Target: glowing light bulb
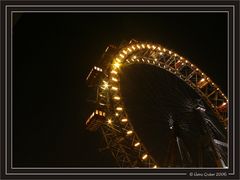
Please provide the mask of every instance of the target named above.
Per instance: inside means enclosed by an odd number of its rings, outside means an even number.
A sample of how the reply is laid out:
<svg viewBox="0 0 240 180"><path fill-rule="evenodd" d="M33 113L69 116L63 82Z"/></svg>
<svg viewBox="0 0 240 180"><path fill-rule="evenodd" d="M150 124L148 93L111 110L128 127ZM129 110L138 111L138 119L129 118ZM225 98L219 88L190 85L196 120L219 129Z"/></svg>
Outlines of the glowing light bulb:
<svg viewBox="0 0 240 180"><path fill-rule="evenodd" d="M125 117L125 119L120 120L123 122L127 122L128 121Z"/></svg>
<svg viewBox="0 0 240 180"><path fill-rule="evenodd" d="M115 66L113 67L119 68L121 64L117 62L113 64Z"/></svg>
<svg viewBox="0 0 240 180"><path fill-rule="evenodd" d="M113 77L112 76L112 81L118 82L117 81L119 80L117 79Z"/></svg>
<svg viewBox="0 0 240 180"><path fill-rule="evenodd" d="M120 63L122 61L118 58L115 59L115 60Z"/></svg>
<svg viewBox="0 0 240 180"><path fill-rule="evenodd" d="M127 48L129 52L132 52L132 49L131 48Z"/></svg>
<svg viewBox="0 0 240 180"><path fill-rule="evenodd" d="M110 72L113 74L117 74L117 71L113 70Z"/></svg>
<svg viewBox="0 0 240 180"><path fill-rule="evenodd" d="M146 154L144 154L142 157L143 161L144 160L149 156Z"/></svg>
<svg viewBox="0 0 240 180"><path fill-rule="evenodd" d="M205 81L205 78L203 78L199 81L201 82Z"/></svg>
<svg viewBox="0 0 240 180"><path fill-rule="evenodd" d="M120 100L120 97L118 96L114 96L114 98L112 99L116 100Z"/></svg>
<svg viewBox="0 0 240 180"><path fill-rule="evenodd" d="M108 82L104 81L103 82L103 89L107 89L109 87Z"/></svg>
<svg viewBox="0 0 240 180"><path fill-rule="evenodd" d="M133 131L129 130L128 132L127 130L127 135L129 135L133 133Z"/></svg>
<svg viewBox="0 0 240 180"><path fill-rule="evenodd" d="M119 90L118 89L118 88L113 86L111 89L115 91Z"/></svg>
<svg viewBox="0 0 240 180"><path fill-rule="evenodd" d="M117 107L116 110L118 111L122 111L124 109L121 107Z"/></svg>
<svg viewBox="0 0 240 180"><path fill-rule="evenodd" d="M133 145L136 147L140 145L141 144L138 142Z"/></svg>

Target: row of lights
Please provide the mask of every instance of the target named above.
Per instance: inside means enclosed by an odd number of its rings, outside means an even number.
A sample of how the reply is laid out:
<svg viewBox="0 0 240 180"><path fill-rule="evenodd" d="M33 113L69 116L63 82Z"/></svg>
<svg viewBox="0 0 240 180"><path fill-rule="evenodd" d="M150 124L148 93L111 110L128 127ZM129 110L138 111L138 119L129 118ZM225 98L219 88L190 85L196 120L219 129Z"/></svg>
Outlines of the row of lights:
<svg viewBox="0 0 240 180"><path fill-rule="evenodd" d="M156 46L151 46L148 44L149 45L141 44L142 45L137 44L137 45L134 46L134 45L123 50L122 51L119 55L119 58L117 58L114 60L113 67L114 68L111 72L111 74L116 75L118 74L117 69L120 68L122 59L127 55L133 51L137 49L146 48L146 45L148 49L154 48L155 50ZM121 107L116 107L116 111L115 116L119 116L119 112L123 111L123 108ZM128 135L129 135L133 134L133 130L129 130L125 133ZM142 157L142 160L144 160L148 158L148 154L144 154ZM127 118L123 118L122 120L121 118L121 122L125 123L129 121L128 120ZM118 96L114 96L113 99L118 101L118 100L122 99ZM114 91L117 91L118 89L117 87L113 86L110 88ZM134 145L134 147L136 147L140 146L140 142L136 142ZM118 79L114 77L112 77L112 81L117 82L118 82ZM110 119L108 119L108 124L112 124L112 120ZM135 56L134 56L132 57L132 61L133 61L138 58ZM157 168L156 164L153 168ZM159 46L159 50L161 50L160 48ZM148 63L150 63L149 61Z"/></svg>
<svg viewBox="0 0 240 180"><path fill-rule="evenodd" d="M148 154L143 154L142 159L143 160L147 159L148 158ZM133 134L133 130L129 130L125 133L128 135L129 135ZM121 122L125 123L129 121L128 120L127 118L123 118L122 120L121 118ZM122 107L118 107L115 109L119 112L119 111L123 111L123 108ZM134 145L134 147L136 147L140 146L140 142L136 142ZM114 96L113 99L116 100L120 100L120 97L118 96ZM112 124L112 120L110 118L109 120L108 118L107 123L111 125ZM153 168L157 168L157 165L154 165ZM119 113L117 113L114 115L119 116ZM115 86L114 89L116 90L118 89L115 89Z"/></svg>

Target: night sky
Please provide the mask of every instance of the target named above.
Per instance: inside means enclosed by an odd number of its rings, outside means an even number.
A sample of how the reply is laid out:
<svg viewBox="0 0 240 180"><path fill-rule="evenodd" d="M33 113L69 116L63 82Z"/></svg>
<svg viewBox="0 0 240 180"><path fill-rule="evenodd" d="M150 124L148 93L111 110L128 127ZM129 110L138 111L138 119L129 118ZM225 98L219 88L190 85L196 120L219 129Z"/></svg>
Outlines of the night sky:
<svg viewBox="0 0 240 180"><path fill-rule="evenodd" d="M122 42L133 39L158 43L170 49L187 58L212 78L214 82L218 84L226 95L227 89L227 15L218 13L183 14L115 14L86 14L82 13L76 14L47 14L25 14L18 18L13 29L13 156L14 166L29 166L33 167L48 166L104 167L117 166L109 151L99 152L99 148L104 147L103 138L97 133L91 133L85 130L85 121L93 110L92 106L87 102L88 90L85 80L89 72L99 59L106 48L110 44L118 45ZM157 122L153 122L153 128Z"/></svg>

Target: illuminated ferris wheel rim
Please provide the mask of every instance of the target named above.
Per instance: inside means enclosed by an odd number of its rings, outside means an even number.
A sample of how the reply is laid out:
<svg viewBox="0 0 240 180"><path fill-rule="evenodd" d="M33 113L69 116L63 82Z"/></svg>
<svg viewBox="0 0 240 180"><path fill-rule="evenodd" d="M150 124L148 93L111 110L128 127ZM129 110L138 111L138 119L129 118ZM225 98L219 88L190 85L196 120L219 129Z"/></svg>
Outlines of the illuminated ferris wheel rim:
<svg viewBox="0 0 240 180"><path fill-rule="evenodd" d="M193 70L193 72L195 72L201 75L199 84L202 83L202 85L206 86L207 84L211 84L216 91L221 97L221 99L223 99L222 105L224 106L228 104L228 99L221 90L218 85L211 80L208 76L195 65L185 58L172 51L165 48L158 44L146 43L134 43L136 44L131 44L122 48L116 55L113 59L110 72L109 74L110 80L117 82L119 81L118 76L117 78L119 71L120 71L122 66L126 65L135 64L142 64L142 63L159 67L175 75L181 79L184 80L183 75L176 72L178 71L175 70L178 70L183 67L189 65ZM183 66L181 67L173 68L169 66L166 62L164 63L160 60L156 58L155 59L151 61L147 59L138 59L138 57L134 55L134 53L141 50L145 50L156 51L158 52L160 56L164 56L168 54L178 59L176 64L174 65L178 65ZM217 112L219 112L219 106L214 106L216 105L211 104L211 107ZM196 90L198 94L202 87L201 88L196 86L195 85L195 90ZM112 87L113 90L117 90L114 85ZM127 59L131 55L133 55L131 59ZM103 83L106 85L106 82ZM191 84L189 84L192 88Z"/></svg>
<svg viewBox="0 0 240 180"><path fill-rule="evenodd" d="M149 153L147 149L141 141L137 134L134 130L134 128L129 119L125 109L120 90L120 79L119 75L122 67L133 64L143 64L152 65L158 67L167 71L173 74L185 82L199 94L211 108L226 128L227 118L227 112L221 113L222 109L227 109L228 99L216 84L204 73L195 65L185 58L172 51L157 44L140 42L135 43L127 45L119 50L112 60L110 65L110 69L107 73L107 77L101 82L100 86L103 90L108 89L112 92L110 96L114 103L115 113L116 119L121 123L126 125L124 129L126 136L135 136L135 137L132 143L133 148L141 148L142 150L139 157L143 160L148 160L153 168L159 167L158 163L154 159ZM183 74L182 71L186 66L193 71L188 74ZM111 119L107 119L107 124L111 127L115 122ZM202 92L205 87L210 86L212 91L208 92ZM211 100L211 96L217 97L216 103ZM192 78L196 75L196 79ZM139 53L143 53L142 54L138 56Z"/></svg>

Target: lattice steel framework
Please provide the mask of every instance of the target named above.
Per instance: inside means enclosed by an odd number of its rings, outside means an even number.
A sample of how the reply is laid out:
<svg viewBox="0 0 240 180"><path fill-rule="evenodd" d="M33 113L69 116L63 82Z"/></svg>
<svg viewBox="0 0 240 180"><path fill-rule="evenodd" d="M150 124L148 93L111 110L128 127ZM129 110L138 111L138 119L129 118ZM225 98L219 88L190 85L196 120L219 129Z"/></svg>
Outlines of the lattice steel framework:
<svg viewBox="0 0 240 180"><path fill-rule="evenodd" d="M150 167L154 168L161 167L149 153L147 149L136 133L127 114L121 95L120 78L119 73L121 72L121 68L133 64L146 64L158 67L176 76L190 86L206 103L214 113L221 124L227 129L228 119L228 100L227 98L216 84L202 71L188 60L174 52L165 48L158 44L133 41L118 50L110 60L106 67L103 71L106 75L101 80L98 86L97 100L98 106L106 112L106 116L105 120L101 122L100 128L106 142L107 146L111 151L113 156L121 167Z"/></svg>

